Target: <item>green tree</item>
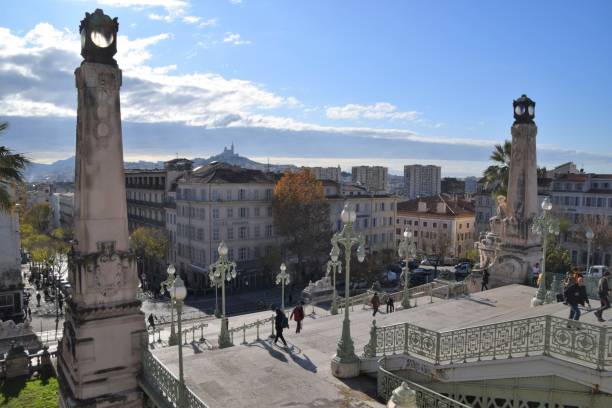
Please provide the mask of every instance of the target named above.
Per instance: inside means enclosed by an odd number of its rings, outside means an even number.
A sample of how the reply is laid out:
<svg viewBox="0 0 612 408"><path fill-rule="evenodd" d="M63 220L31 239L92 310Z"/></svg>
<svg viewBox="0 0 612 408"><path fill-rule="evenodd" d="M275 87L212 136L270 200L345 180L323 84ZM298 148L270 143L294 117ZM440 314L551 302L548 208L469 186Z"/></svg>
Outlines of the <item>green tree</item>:
<svg viewBox="0 0 612 408"><path fill-rule="evenodd" d="M143 287L156 292L159 290L162 278L161 275L161 265L166 257L169 246L169 241L165 232L159 228L139 227L134 230L130 236L130 245L137 257L138 276L140 277L144 274L146 277L146 286L143 280Z"/></svg>
<svg viewBox="0 0 612 408"><path fill-rule="evenodd" d="M571 256L568 250L562 248L559 244L558 238L551 234L549 234L546 250L546 263L545 267L548 272L563 274L572 270L572 265Z"/></svg>
<svg viewBox="0 0 612 408"><path fill-rule="evenodd" d="M21 183L23 180L23 175L22 173L29 161L25 156L13 152L4 146L0 146L0 210L6 211L12 207L13 201L7 188L5 183ZM4 122L0 122L0 136L5 132L8 127L8 123Z"/></svg>
<svg viewBox="0 0 612 408"><path fill-rule="evenodd" d="M495 195L507 195L510 166L512 142L507 140L502 144L496 144L490 158L495 164L489 166L484 172L484 176L486 180L486 188L491 191Z"/></svg>
<svg viewBox="0 0 612 408"><path fill-rule="evenodd" d="M50 223L51 209L50 204L44 203L42 204L37 204L26 210L22 218L21 222L27 224L31 225L37 233L47 233L50 228Z"/></svg>
<svg viewBox="0 0 612 408"><path fill-rule="evenodd" d="M274 224L279 235L284 238L284 246L286 250L297 257L302 280L306 279L306 262L319 263L329 252L331 235L329 205L325 197L322 183L315 178L310 171L304 169L297 172L284 174L275 187L275 195L273 205Z"/></svg>

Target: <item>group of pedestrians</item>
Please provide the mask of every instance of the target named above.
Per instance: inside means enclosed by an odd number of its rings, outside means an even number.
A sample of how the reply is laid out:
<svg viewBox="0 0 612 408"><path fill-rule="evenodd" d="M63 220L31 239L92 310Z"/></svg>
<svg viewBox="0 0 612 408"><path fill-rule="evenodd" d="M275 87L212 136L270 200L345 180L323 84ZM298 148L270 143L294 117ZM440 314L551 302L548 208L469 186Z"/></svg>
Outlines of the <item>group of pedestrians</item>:
<svg viewBox="0 0 612 408"><path fill-rule="evenodd" d="M589 301L584 279L579 273L574 276L568 277L565 282L564 299L566 304L570 305L570 312L569 319L577 321L581 315L579 305L584 307L586 303L588 310L591 310L591 306ZM604 322L603 313L606 309L610 308L609 291L608 278L610 273L606 270L598 282L598 293L600 300L600 306L594 313L599 322Z"/></svg>
<svg viewBox="0 0 612 408"><path fill-rule="evenodd" d="M377 292L376 291L370 300L371 305L372 303L373 312L373 316L374 316L378 313L381 302L380 298ZM390 295L385 302L386 308L386 313L390 313L394 312L394 301L393 299Z"/></svg>
<svg viewBox="0 0 612 408"><path fill-rule="evenodd" d="M281 340L285 347L287 347L287 343L283 335L284 329L289 329L289 319L294 320L296 323L296 329L295 333L298 334L302 331L302 322L305 316L304 307L304 302L302 301L296 306L295 306L290 316L290 318L288 319L283 310L279 308L275 309L275 332L274 344L277 344L278 340Z"/></svg>

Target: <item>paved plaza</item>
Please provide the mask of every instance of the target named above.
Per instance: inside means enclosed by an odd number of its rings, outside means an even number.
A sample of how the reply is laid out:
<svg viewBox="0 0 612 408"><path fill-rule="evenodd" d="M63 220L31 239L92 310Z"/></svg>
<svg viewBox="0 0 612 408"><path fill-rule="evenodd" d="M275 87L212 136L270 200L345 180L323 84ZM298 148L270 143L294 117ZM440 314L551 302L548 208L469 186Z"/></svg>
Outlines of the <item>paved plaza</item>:
<svg viewBox="0 0 612 408"><path fill-rule="evenodd" d="M276 406L281 407L346 407L383 406L375 400L376 380L365 376L350 380L341 380L331 376L330 361L341 333L342 313L333 317L323 309L316 308L316 314L306 317L302 334L294 334L294 321L285 333L289 348L276 345L269 339L270 326L266 325L260 334L261 340L257 341L254 328L246 332L247 344L242 344L242 335L234 338L235 347L211 350L191 344L183 346L186 382L191 390L212 407ZM446 300L434 298L431 304L428 297L419 298L417 307L388 314L382 313L376 316L377 326L385 326L403 322L409 322L434 330L448 330L549 314L566 318L570 309L561 303L535 307L529 305L537 289L520 285L510 285L460 298ZM368 340L372 319L372 309L356 305L351 313L351 331L357 353L361 354ZM178 377L177 347L163 347L152 351L154 355ZM230 328L270 315L270 311L234 317L230 321ZM611 326L612 313L605 323L598 323L593 313L585 310L581 322ZM212 343L216 344L218 321L211 321L206 331L212 336ZM598 301L592 301L592 306L598 306Z"/></svg>

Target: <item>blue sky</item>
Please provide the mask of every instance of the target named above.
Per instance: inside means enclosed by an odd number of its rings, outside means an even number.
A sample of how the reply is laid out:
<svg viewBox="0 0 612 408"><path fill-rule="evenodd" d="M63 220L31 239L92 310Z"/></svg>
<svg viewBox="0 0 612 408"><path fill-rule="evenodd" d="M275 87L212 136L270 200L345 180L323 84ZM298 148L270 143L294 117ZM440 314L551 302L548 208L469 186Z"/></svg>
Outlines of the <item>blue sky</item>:
<svg viewBox="0 0 612 408"><path fill-rule="evenodd" d="M209 156L234 140L239 154L280 163L331 165L382 164L398 175L405 163L439 163L444 175L478 175L486 166L493 144L511 136L512 100L525 92L537 102L539 164L549 167L571 159L588 171L612 172L611 124L612 96L612 3L605 1L551 1L523 2L513 8L511 3L484 1L307 1L225 0L203 1L175 0L105 0L96 2L76 0L27 1L2 0L4 18L0 24L0 118L12 123L5 143L39 161L47 162L73 155L76 96L71 72L80 63L77 27L85 12L99 7L120 22L117 59L125 75L122 97L126 158L162 160L176 156Z"/></svg>

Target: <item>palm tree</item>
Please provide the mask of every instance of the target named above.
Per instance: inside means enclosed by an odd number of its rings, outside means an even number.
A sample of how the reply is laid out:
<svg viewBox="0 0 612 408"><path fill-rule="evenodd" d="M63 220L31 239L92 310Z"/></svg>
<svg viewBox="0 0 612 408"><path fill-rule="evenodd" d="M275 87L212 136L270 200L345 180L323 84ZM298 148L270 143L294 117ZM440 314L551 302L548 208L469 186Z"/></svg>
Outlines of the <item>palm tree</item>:
<svg viewBox="0 0 612 408"><path fill-rule="evenodd" d="M22 172L29 161L25 156L13 152L4 146L0 146L0 211L5 211L11 208L13 203L10 195L6 188L7 184L13 182L17 183L22 182L23 178ZM8 127L8 122L0 122L0 136Z"/></svg>
<svg viewBox="0 0 612 408"><path fill-rule="evenodd" d="M509 140L505 140L504 144L496 144L490 158L495 164L490 166L485 170L484 175L486 182L486 188L491 191L495 195L506 195L507 193L510 166L512 142Z"/></svg>

